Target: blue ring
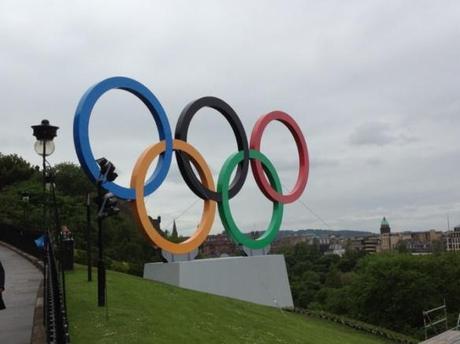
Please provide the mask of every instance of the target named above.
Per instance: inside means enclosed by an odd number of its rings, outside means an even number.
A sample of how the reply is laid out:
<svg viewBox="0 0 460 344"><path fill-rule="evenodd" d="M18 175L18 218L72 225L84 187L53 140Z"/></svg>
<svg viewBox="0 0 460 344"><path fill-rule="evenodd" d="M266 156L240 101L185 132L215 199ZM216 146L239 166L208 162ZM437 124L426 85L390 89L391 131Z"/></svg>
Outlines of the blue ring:
<svg viewBox="0 0 460 344"><path fill-rule="evenodd" d="M159 187L166 177L170 167L173 151L173 142L171 130L167 116L161 104L152 92L142 84L132 79L124 77L113 77L104 80L96 84L87 90L80 100L75 113L73 129L74 143L78 158L82 167L92 182L96 183L100 173L100 169L93 155L90 145L88 132L90 116L94 106L98 99L106 92L112 89L121 89L130 92L142 101L147 107L155 120L158 130L160 140L165 140L166 146L165 152L159 156L157 167L145 185L144 196L148 195L152 193ZM135 199L135 190L121 186L113 182L104 182L102 185L105 189L122 199L130 200Z"/></svg>

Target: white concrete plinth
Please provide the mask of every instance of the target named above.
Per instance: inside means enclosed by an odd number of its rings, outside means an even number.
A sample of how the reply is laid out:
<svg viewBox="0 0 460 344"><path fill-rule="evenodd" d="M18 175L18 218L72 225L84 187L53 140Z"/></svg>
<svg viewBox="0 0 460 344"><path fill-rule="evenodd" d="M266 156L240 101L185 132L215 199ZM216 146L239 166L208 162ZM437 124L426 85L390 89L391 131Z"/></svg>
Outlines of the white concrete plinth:
<svg viewBox="0 0 460 344"><path fill-rule="evenodd" d="M144 278L166 283L180 287L265 305L276 307L293 307L293 302L285 262L283 255L264 255L266 256L232 257L205 259L167 263L148 263L144 265Z"/></svg>

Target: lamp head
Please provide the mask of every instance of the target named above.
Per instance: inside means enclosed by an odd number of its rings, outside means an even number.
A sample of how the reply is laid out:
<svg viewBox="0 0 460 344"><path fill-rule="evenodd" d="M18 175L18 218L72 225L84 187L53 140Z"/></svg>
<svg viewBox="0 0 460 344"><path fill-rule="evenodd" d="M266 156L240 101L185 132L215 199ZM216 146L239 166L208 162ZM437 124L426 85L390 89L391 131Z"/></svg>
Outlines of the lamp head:
<svg viewBox="0 0 460 344"><path fill-rule="evenodd" d="M57 135L57 130L60 127L50 125L49 120L43 119L40 125L36 125L32 126L33 131L33 135L35 136L37 140L35 143L34 148L37 154L41 156L49 156L54 152L55 148L53 140Z"/></svg>

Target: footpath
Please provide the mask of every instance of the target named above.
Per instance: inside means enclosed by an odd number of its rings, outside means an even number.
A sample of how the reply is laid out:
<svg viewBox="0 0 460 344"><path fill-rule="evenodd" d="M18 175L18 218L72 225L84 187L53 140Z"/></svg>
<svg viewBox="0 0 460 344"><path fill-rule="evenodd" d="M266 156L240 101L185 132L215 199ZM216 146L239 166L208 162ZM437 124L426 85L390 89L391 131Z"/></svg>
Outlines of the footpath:
<svg viewBox="0 0 460 344"><path fill-rule="evenodd" d="M33 320L37 294L40 283L43 277L42 273L30 262L15 252L0 244L0 261L2 262L5 272L5 289L3 296L7 309L0 311L0 343L17 344L29 344L31 340L31 336L33 325Z"/></svg>

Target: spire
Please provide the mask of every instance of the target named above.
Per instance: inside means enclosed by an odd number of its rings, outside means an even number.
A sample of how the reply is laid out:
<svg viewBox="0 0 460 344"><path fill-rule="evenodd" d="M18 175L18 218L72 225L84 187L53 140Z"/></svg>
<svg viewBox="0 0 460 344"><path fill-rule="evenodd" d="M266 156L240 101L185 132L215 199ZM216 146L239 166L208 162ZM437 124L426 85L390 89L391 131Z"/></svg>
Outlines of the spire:
<svg viewBox="0 0 460 344"><path fill-rule="evenodd" d="M172 239L176 239L178 238L178 234L175 219L173 222L172 237Z"/></svg>

